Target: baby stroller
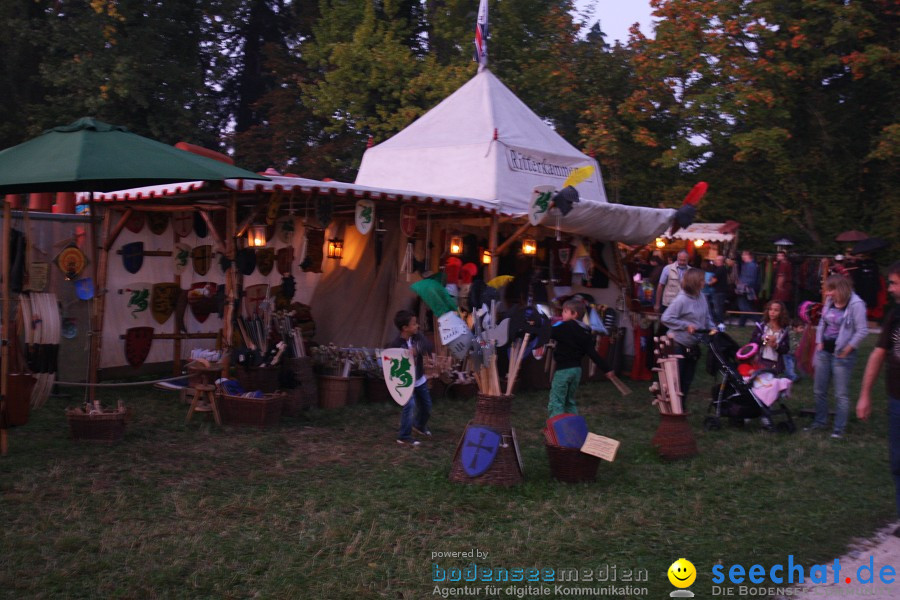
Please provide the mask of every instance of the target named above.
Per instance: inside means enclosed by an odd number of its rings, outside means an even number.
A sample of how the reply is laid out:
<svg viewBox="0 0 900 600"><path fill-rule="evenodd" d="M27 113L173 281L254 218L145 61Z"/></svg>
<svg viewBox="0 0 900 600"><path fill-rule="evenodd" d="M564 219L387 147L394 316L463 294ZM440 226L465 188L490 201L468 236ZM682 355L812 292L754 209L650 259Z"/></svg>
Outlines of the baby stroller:
<svg viewBox="0 0 900 600"><path fill-rule="evenodd" d="M731 337L723 332L709 337L709 351L707 355L707 372L712 375L720 374L722 378L720 383L712 387L710 404L708 408L709 415L704 421L704 428L708 430L717 430L721 429L723 419L727 419L733 425L742 427L747 419L758 419L766 430L792 434L797 429L789 409L783 400L784 394L779 394L778 398L771 406L767 406L754 392L753 385L757 378L772 378L774 372L770 370L760 370L753 373L752 379L746 382L737 369L736 355L740 347Z"/></svg>

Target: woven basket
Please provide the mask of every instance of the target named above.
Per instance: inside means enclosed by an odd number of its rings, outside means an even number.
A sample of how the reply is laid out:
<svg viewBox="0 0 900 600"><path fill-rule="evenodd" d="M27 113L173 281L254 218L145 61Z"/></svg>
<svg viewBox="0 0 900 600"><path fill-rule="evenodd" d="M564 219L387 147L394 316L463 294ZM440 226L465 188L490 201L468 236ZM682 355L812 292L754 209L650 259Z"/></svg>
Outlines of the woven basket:
<svg viewBox="0 0 900 600"><path fill-rule="evenodd" d="M73 439L111 444L121 441L124 436L126 425L127 411L107 411L97 414L84 413L81 409L67 409L66 414Z"/></svg>
<svg viewBox="0 0 900 600"><path fill-rule="evenodd" d="M318 378L318 407L325 409L331 409L340 408L346 406L348 402L348 395L350 387L350 378L327 375L320 375Z"/></svg>
<svg viewBox="0 0 900 600"><path fill-rule="evenodd" d="M242 426L268 427L277 424L281 416L284 397L280 392L276 394L265 394L263 398L252 398L223 394L216 396L216 401L223 424Z"/></svg>
<svg viewBox="0 0 900 600"><path fill-rule="evenodd" d="M573 483L595 481L600 461L598 457L583 453L578 449L558 446L545 443L552 476L559 481Z"/></svg>
<svg viewBox="0 0 900 600"><path fill-rule="evenodd" d="M472 420L473 423L480 424L495 428L499 430L507 430L511 428L510 418L513 396L490 396L479 394L477 396L475 416Z"/></svg>
<svg viewBox="0 0 900 600"><path fill-rule="evenodd" d="M237 366L235 371L237 379L243 389L248 392L255 391L261 391L266 394L273 393L279 388L279 377L280 365L276 366L250 368L242 366Z"/></svg>
<svg viewBox="0 0 900 600"><path fill-rule="evenodd" d="M6 396L5 411L0 417L0 425L5 428L27 424L30 414L30 403L32 394L36 381L35 377L27 373L9 373L8 378L8 391Z"/></svg>
<svg viewBox="0 0 900 600"><path fill-rule="evenodd" d="M307 407L317 406L318 400L317 378L313 368L313 357L300 357L298 358L288 358L284 360L284 369L292 373L295 381L298 385L303 398L302 402L302 406Z"/></svg>
<svg viewBox="0 0 900 600"><path fill-rule="evenodd" d="M660 457L666 460L675 460L694 457L699 453L695 437L687 419L688 414L660 414L660 424L651 442L656 449Z"/></svg>
<svg viewBox="0 0 900 600"><path fill-rule="evenodd" d="M456 383L449 385L446 391L446 394L455 399L469 399L475 397L478 393L478 388L476 383L472 382L473 383Z"/></svg>
<svg viewBox="0 0 900 600"><path fill-rule="evenodd" d="M366 377L360 376L349 376L349 383L347 393L347 404L351 405L363 402L365 399L365 385Z"/></svg>
<svg viewBox="0 0 900 600"><path fill-rule="evenodd" d="M464 438L460 438L454 456L449 477L450 481L458 483L484 485L507 486L523 483L524 477L520 464L520 457L518 453L518 449L513 440L512 429L498 429L503 441L491 466L483 474L471 478L465 471L462 464L461 454ZM476 424L473 420L470 425Z"/></svg>
<svg viewBox="0 0 900 600"><path fill-rule="evenodd" d="M368 377L365 381L365 394L366 402L371 403L388 403L393 402L393 399L384 380L373 377Z"/></svg>

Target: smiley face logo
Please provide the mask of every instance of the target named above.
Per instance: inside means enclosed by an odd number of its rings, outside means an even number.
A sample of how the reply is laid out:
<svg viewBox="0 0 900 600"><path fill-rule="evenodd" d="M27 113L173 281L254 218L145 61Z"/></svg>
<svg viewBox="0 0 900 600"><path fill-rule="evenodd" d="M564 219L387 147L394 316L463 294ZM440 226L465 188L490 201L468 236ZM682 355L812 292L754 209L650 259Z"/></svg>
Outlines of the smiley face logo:
<svg viewBox="0 0 900 600"><path fill-rule="evenodd" d="M667 573L670 583L677 588L686 588L692 585L695 581L697 572L693 564L685 558L678 558L669 568Z"/></svg>

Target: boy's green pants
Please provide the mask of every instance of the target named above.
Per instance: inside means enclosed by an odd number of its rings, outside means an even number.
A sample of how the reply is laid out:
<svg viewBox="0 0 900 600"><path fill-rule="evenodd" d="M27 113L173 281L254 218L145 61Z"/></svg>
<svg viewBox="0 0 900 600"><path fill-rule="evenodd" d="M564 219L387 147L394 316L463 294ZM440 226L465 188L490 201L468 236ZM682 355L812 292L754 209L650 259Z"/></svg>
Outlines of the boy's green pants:
<svg viewBox="0 0 900 600"><path fill-rule="evenodd" d="M564 413L577 414L577 409L575 401L575 392L580 382L582 371L581 367L575 367L555 371L551 385L550 398L548 406L549 418Z"/></svg>

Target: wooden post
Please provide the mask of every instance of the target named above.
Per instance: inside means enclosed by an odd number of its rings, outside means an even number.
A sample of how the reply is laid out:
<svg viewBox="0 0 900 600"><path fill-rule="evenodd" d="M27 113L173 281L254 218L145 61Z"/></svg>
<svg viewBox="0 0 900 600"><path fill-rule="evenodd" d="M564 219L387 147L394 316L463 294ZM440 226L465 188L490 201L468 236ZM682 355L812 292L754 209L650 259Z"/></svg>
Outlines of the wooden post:
<svg viewBox="0 0 900 600"><path fill-rule="evenodd" d="M9 358L9 348L8 344L10 327L9 326L10 305L9 296L10 291L9 280L10 269L9 246L11 214L11 208L8 202L3 198L3 212L2 245L2 266L0 270L2 274L2 312L0 312L0 350L0 399L0 413L5 412L6 408L6 398L8 390ZM8 451L8 440L7 429L0 429L0 455L5 456Z"/></svg>
<svg viewBox="0 0 900 600"><path fill-rule="evenodd" d="M491 218L488 243L491 256L491 262L488 269L488 275L485 279L489 281L497 276L498 270L499 257L497 251L497 246L499 222L499 218L498 214L494 213Z"/></svg>
<svg viewBox="0 0 900 600"><path fill-rule="evenodd" d="M232 193L226 218L225 249L230 265L226 273L225 286L226 302L223 314L222 333L222 376L227 378L229 371L233 336L232 321L234 314L234 306L236 298L236 280L237 268L235 263L236 251L237 205L237 193Z"/></svg>
<svg viewBox="0 0 900 600"><path fill-rule="evenodd" d="M92 259L94 260L95 290L91 323L91 331L89 363L89 383L93 385L89 389L89 397L92 405L95 400L95 388L93 384L97 383L101 360L103 320L105 308L106 288L106 283L108 268L108 258L109 252L106 248L105 243L101 246L96 234L95 217L95 205L91 199L90 205L91 215L91 233ZM104 217L102 238L104 241L110 237L112 224L112 209L106 208ZM97 255L97 249L101 251L98 259Z"/></svg>

